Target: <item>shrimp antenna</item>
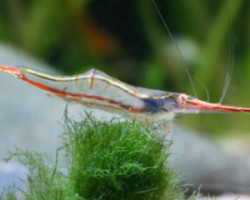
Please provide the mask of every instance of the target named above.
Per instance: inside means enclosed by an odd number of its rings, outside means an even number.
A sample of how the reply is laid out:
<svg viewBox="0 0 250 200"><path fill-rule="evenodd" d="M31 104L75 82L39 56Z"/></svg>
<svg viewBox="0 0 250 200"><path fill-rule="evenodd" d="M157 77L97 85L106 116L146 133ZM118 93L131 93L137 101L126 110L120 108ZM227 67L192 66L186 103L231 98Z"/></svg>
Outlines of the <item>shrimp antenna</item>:
<svg viewBox="0 0 250 200"><path fill-rule="evenodd" d="M199 79L195 76L193 76L194 80L195 78L197 82L198 80L198 82L202 88L205 92L206 96L206 101L209 102L210 101L210 97L209 92L205 84Z"/></svg>
<svg viewBox="0 0 250 200"><path fill-rule="evenodd" d="M227 15L229 27L229 50L228 67L228 71L226 76L222 93L220 98L219 103L223 103L222 102L224 99L229 87L233 71L235 58L235 46L233 40L234 33L233 30L232 25L229 14L228 9L227 11Z"/></svg>
<svg viewBox="0 0 250 200"><path fill-rule="evenodd" d="M159 8L155 0L152 0L152 1L157 12L162 22L164 27L168 34L170 38L172 43L176 49L179 55L184 68L190 82L195 96L197 99L197 94L194 83L192 79L192 76L189 70L182 53L181 52L174 37L171 32L170 29L167 24L162 14L161 13Z"/></svg>

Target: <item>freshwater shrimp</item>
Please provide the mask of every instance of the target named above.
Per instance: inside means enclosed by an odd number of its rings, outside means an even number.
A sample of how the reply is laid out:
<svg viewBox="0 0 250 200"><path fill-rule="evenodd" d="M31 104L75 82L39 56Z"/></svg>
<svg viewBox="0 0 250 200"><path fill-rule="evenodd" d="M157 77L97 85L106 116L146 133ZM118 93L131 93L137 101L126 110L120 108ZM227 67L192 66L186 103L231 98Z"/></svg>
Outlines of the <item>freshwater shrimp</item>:
<svg viewBox="0 0 250 200"><path fill-rule="evenodd" d="M99 109L118 114L127 117L134 117L137 119L146 119L154 121L171 121L177 114L185 114L205 112L250 112L250 108L225 105L218 103L210 103L188 95L183 93L168 92L137 87L124 83L100 71L93 69L79 75L71 76L54 76L27 68L23 67L7 66L0 66L0 70L16 77L32 85L44 90L48 91L61 98L69 102L74 102L85 106Z"/></svg>

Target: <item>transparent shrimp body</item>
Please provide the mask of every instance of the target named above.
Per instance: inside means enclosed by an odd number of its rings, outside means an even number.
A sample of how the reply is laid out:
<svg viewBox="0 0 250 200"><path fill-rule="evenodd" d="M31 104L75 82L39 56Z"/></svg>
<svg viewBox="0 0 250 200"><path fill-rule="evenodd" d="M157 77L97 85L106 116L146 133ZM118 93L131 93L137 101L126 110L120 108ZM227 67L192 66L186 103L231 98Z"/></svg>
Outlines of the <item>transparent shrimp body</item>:
<svg viewBox="0 0 250 200"><path fill-rule="evenodd" d="M134 110L143 108L143 104L140 99L133 95L134 87L120 82L109 76L99 71L95 70L91 70L86 72L86 73L70 77L65 76L59 77L51 76L43 73L28 69L21 68L20 72L21 71L24 77L21 77L21 79L36 86L46 90L52 93L57 96L62 98L70 102L74 102L82 104L86 106L90 106L112 111L123 112L131 110L132 112L132 108L137 108Z"/></svg>
<svg viewBox="0 0 250 200"><path fill-rule="evenodd" d="M218 112L239 111L250 112L249 108L236 107L232 106L227 106L205 102L181 93L166 92L157 90L153 90L134 86L124 83L100 71L92 69L83 74L70 77L66 76L52 76L47 74L23 67L4 66L0 66L0 71L8 73L24 81L37 87L50 92L59 97L64 99L69 102L75 102L90 107L92 107L112 112L125 116L136 116L134 117L158 121L171 121L177 113L198 113L201 111Z"/></svg>

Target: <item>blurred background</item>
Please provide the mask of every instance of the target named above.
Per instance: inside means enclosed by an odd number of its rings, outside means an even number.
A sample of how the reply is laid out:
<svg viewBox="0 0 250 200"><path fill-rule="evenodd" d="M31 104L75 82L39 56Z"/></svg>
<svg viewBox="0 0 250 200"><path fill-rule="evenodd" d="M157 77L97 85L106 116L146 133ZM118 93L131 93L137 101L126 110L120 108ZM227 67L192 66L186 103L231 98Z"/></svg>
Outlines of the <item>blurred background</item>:
<svg viewBox="0 0 250 200"><path fill-rule="evenodd" d="M196 0L182 1L156 0L160 11L173 36L174 40L168 34L151 0L60 0L11 0L0 0L0 41L16 47L53 66L64 74L72 74L81 73L91 68L99 69L125 82L139 86L167 91L184 92L190 95L195 95L184 67L186 64L191 74L198 97L204 100L208 100L212 102L218 102L223 91L223 87L230 68L234 67L229 88L223 103L250 107L250 0L208 0L204 1ZM212 134L216 137L227 136L248 138L250 128L249 115L242 113L237 114L206 114L183 116L176 119L179 123L184 124L198 131ZM180 50L183 60L176 48L175 43Z"/></svg>
<svg viewBox="0 0 250 200"><path fill-rule="evenodd" d="M225 82L230 77L231 81L224 99L222 103L231 105L246 106L250 107L250 0L193 0L185 1L155 0L164 19L169 28L174 39L168 34L154 5L151 0L42 0L0 0L0 64L19 64L26 63L27 67L35 68L43 66L45 70L49 68L46 64L53 67L62 74L69 75L83 73L91 68L96 68L125 82L138 86L166 91L181 92L212 102L219 102L222 95ZM246 113L212 114L205 114L180 116L175 119L176 124L184 126L188 128L178 130L173 147L173 168L181 171L184 175L187 184L192 183L195 189L203 185L205 190L212 191L229 191L249 193L250 178L249 174L250 166L250 116ZM58 130L57 120L61 118L65 104L61 101L47 98L46 93L19 81L7 75L1 74L0 96L0 143L1 157L14 146L35 147L46 151L59 144L58 136L63 130ZM12 182L9 171L9 167L0 163L0 182L9 179L8 184ZM191 74L195 88L195 92L185 70L185 64ZM18 172L19 166L12 168L12 172L18 177L24 172ZM240 161L233 156L231 151L243 157ZM207 137L218 139L214 145ZM224 146L227 154L222 153L219 147ZM8 45L12 46L16 51L10 50ZM82 106L74 112L81 112ZM25 55L30 55L36 60L33 60ZM182 55L176 50L177 45ZM192 128L192 133L187 130ZM212 190L208 185L213 185Z"/></svg>

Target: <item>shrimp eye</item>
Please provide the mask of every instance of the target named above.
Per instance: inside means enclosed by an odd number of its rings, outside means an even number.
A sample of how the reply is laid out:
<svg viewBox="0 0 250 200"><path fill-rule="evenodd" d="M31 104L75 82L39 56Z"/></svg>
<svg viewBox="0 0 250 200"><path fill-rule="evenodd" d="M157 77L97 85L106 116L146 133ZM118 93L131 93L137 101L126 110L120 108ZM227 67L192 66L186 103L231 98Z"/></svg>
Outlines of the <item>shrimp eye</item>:
<svg viewBox="0 0 250 200"><path fill-rule="evenodd" d="M180 94L178 98L178 102L182 107L183 103L184 105L185 103L188 98L189 97L185 94Z"/></svg>
<svg viewBox="0 0 250 200"><path fill-rule="evenodd" d="M183 102L185 102L188 98L189 97L185 94L181 94L180 96L179 94L178 101Z"/></svg>

